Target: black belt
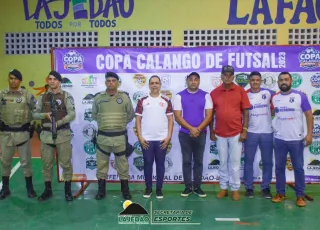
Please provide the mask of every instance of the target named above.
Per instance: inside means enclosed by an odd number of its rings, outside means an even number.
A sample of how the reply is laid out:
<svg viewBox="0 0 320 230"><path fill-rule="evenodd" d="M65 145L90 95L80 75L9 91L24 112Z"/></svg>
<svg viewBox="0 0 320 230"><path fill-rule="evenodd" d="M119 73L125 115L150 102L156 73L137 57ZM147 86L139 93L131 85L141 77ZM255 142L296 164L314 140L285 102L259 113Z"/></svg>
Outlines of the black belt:
<svg viewBox="0 0 320 230"><path fill-rule="evenodd" d="M66 129L70 129L70 123L65 123L67 124L62 125L57 128L57 130ZM47 127L42 127L42 130L47 131L51 131L51 128Z"/></svg>
<svg viewBox="0 0 320 230"><path fill-rule="evenodd" d="M125 135L127 134L127 130L118 132L105 132L101 130L98 130L98 133L96 134L110 137L112 137L118 136Z"/></svg>
<svg viewBox="0 0 320 230"><path fill-rule="evenodd" d="M11 127L7 125L4 125L3 130L5 132L20 132L29 131L30 125L30 123L27 123L25 124L20 127Z"/></svg>

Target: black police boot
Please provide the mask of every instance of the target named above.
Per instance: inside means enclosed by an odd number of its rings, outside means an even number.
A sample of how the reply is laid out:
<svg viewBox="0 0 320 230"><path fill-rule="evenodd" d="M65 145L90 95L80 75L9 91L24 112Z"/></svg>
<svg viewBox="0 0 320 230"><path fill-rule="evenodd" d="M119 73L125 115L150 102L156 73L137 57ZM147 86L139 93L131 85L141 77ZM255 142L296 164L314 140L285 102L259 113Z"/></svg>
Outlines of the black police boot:
<svg viewBox="0 0 320 230"><path fill-rule="evenodd" d="M65 197L66 201L71 201L73 200L73 196L71 190L71 181L66 181L65 184Z"/></svg>
<svg viewBox="0 0 320 230"><path fill-rule="evenodd" d="M95 197L96 200L100 200L104 198L106 194L106 181L103 179L98 179L98 191Z"/></svg>
<svg viewBox="0 0 320 230"><path fill-rule="evenodd" d="M121 180L121 191L123 195L123 198L126 200L131 200L132 197L131 196L129 190L128 180Z"/></svg>
<svg viewBox="0 0 320 230"><path fill-rule="evenodd" d="M2 181L3 185L2 188L0 192L0 200L2 200L9 196L11 193L10 189L9 188L9 176L4 176L2 177Z"/></svg>
<svg viewBox="0 0 320 230"><path fill-rule="evenodd" d="M45 181L45 189L44 191L38 199L40 201L45 201L51 198L52 196L51 181L47 181L46 183Z"/></svg>
<svg viewBox="0 0 320 230"><path fill-rule="evenodd" d="M32 177L31 176L29 177L25 177L26 183L27 192L27 196L30 198L35 198L37 195L35 191L34 190L32 181Z"/></svg>

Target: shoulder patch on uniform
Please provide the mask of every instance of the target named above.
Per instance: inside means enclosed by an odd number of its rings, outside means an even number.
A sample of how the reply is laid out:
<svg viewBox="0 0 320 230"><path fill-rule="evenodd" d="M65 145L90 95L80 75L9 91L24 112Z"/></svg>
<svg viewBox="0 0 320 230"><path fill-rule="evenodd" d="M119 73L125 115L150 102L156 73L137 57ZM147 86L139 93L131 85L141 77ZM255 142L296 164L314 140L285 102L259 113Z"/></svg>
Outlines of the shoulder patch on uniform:
<svg viewBox="0 0 320 230"><path fill-rule="evenodd" d="M68 98L70 102L73 106L74 104L74 99L72 95L71 94L67 94L67 100Z"/></svg>

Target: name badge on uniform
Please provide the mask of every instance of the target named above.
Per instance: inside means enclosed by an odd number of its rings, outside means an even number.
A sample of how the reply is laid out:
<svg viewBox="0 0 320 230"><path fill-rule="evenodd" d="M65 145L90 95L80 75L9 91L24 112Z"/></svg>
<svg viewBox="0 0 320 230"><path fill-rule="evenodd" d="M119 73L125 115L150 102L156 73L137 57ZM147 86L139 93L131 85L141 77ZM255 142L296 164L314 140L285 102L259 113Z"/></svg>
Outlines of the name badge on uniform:
<svg viewBox="0 0 320 230"><path fill-rule="evenodd" d="M19 103L23 102L22 101L22 98L20 97L18 98L16 98L16 102Z"/></svg>
<svg viewBox="0 0 320 230"><path fill-rule="evenodd" d="M121 104L123 102L122 98L119 98L116 100L118 104Z"/></svg>

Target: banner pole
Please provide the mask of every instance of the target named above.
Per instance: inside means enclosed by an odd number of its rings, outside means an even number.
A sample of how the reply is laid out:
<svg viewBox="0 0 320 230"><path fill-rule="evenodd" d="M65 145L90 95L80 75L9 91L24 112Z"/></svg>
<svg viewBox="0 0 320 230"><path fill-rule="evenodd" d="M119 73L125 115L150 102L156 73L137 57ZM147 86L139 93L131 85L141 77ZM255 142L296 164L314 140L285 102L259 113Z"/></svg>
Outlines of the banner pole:
<svg viewBox="0 0 320 230"><path fill-rule="evenodd" d="M74 194L74 198L78 198L81 194L84 194L82 193L86 190L90 183L88 182L80 182L81 186L81 188Z"/></svg>

